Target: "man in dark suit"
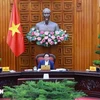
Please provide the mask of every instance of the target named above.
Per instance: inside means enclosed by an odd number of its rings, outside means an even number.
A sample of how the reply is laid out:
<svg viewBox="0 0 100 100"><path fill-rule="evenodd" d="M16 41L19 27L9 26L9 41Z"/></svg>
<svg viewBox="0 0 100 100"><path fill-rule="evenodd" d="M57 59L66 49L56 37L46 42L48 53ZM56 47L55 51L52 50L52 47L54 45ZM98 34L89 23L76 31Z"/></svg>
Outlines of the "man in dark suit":
<svg viewBox="0 0 100 100"><path fill-rule="evenodd" d="M44 56L44 60L41 60L38 65L38 69L41 68L41 65L50 65L50 69L54 69L54 62L51 60L49 60L50 55L47 53L45 53Z"/></svg>

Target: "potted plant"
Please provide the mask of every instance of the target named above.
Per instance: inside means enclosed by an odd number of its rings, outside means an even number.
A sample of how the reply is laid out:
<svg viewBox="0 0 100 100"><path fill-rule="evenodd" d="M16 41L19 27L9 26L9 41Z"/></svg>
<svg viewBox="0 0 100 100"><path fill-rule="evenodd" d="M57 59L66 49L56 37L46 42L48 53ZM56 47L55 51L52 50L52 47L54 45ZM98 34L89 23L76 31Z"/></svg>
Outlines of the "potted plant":
<svg viewBox="0 0 100 100"><path fill-rule="evenodd" d="M94 60L93 63L95 67L96 65L97 72L99 72L100 70L100 60ZM97 47L99 48L99 50L96 50L95 53L99 55L100 55L100 47L100 43ZM100 39L100 35L99 33L98 39Z"/></svg>
<svg viewBox="0 0 100 100"><path fill-rule="evenodd" d="M24 83L20 85L12 87L6 86L4 88L4 92L3 97L10 98L13 100L74 100L74 99L79 97L86 96L86 94L84 92L80 91L76 91L74 87L77 82L68 80L65 80L57 82L50 82L49 80L49 82L41 80L37 81L39 82L33 81L27 81Z"/></svg>
<svg viewBox="0 0 100 100"><path fill-rule="evenodd" d="M99 67L100 65L100 60L94 60L93 63L94 65Z"/></svg>

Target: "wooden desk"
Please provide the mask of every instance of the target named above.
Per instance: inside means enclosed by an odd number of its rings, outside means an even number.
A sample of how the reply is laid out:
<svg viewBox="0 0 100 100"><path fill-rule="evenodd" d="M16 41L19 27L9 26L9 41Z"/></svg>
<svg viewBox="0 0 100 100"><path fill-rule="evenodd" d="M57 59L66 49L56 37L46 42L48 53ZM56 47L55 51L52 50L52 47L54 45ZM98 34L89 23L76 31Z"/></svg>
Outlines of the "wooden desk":
<svg viewBox="0 0 100 100"><path fill-rule="evenodd" d="M2 72L4 73L0 73L0 89L4 86L10 86L17 85L17 79L21 76L21 72L12 73L8 72Z"/></svg>
<svg viewBox="0 0 100 100"><path fill-rule="evenodd" d="M37 81L42 80L47 81L51 81L55 82L64 80L65 79L70 80L74 80L74 78L51 78L47 79L39 78L18 78L17 83L18 81L18 85L21 84L26 81Z"/></svg>
<svg viewBox="0 0 100 100"><path fill-rule="evenodd" d="M90 96L100 97L100 73L96 72L82 72L78 71L80 72L76 71L68 71L64 72L24 72L8 73L0 73L0 88L3 88L3 86L11 86L19 84L17 82L19 81L16 81L20 78L35 78L33 79L37 78L40 79L38 78L43 78L43 74L46 73L48 73L51 79L56 78L57 80L57 78L61 79L62 77L62 79L67 78L74 78L76 82L77 81L78 82L75 87L77 91L78 90L81 90L88 94Z"/></svg>
<svg viewBox="0 0 100 100"><path fill-rule="evenodd" d="M79 83L77 84L76 85L76 90L81 90L88 94L90 96L100 97L100 73L98 72L75 72L74 75L75 80Z"/></svg>
<svg viewBox="0 0 100 100"><path fill-rule="evenodd" d="M71 72L67 71L62 72L48 71L49 72L45 71L42 71L38 72L21 72L21 77L30 78L43 78L44 73L45 74L49 74L49 77L52 78L66 78L70 77L71 78L72 77L73 79L74 75L74 72L70 71Z"/></svg>

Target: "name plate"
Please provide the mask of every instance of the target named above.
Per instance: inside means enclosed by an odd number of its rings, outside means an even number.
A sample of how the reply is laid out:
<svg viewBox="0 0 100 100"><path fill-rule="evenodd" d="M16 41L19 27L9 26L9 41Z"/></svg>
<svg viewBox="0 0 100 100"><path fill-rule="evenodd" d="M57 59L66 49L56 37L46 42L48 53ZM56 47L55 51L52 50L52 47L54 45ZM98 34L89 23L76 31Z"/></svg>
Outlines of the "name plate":
<svg viewBox="0 0 100 100"><path fill-rule="evenodd" d="M90 71L96 71L96 67L94 66L90 66Z"/></svg>
<svg viewBox="0 0 100 100"><path fill-rule="evenodd" d="M6 72L10 71L9 68L10 67L2 67L2 71Z"/></svg>

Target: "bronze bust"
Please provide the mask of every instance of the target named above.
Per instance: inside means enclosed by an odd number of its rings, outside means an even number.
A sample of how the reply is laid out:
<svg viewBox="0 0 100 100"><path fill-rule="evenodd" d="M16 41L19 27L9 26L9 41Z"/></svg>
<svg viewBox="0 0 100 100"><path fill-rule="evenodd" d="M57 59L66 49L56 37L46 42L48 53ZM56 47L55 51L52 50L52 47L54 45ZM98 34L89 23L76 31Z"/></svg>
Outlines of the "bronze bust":
<svg viewBox="0 0 100 100"><path fill-rule="evenodd" d="M36 29L40 31L47 31L52 32L60 30L59 29L59 28L58 24L49 20L50 18L50 13L51 13L50 9L46 8L43 10L43 13L44 21L40 22L36 24Z"/></svg>
<svg viewBox="0 0 100 100"><path fill-rule="evenodd" d="M32 41L36 41L37 46L38 45L41 45L47 47L51 46L49 45L54 45L58 44L58 43L68 39L68 33L67 35L65 30L64 32L61 28L60 30L58 24L49 20L50 18L50 11L51 13L50 9L46 8L43 10L44 21L37 23L35 27L32 27L27 35L28 40Z"/></svg>

